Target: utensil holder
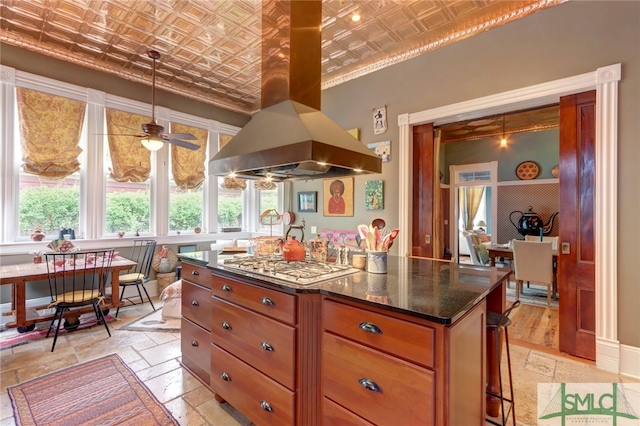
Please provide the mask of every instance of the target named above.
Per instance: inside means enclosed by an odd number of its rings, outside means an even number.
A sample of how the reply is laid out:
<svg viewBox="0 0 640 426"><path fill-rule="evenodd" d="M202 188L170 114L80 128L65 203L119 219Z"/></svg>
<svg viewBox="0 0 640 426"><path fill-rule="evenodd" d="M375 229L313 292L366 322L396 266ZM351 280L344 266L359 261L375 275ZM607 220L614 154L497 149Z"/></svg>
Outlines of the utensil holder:
<svg viewBox="0 0 640 426"><path fill-rule="evenodd" d="M367 263L366 270L370 273L383 274L387 274L387 251L375 251L367 250Z"/></svg>

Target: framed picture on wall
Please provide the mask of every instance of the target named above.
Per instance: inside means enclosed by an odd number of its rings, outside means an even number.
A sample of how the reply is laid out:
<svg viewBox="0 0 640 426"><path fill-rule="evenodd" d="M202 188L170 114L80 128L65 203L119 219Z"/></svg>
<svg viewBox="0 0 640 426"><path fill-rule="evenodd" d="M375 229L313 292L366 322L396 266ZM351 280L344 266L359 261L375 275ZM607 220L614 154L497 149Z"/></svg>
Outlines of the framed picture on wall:
<svg viewBox="0 0 640 426"><path fill-rule="evenodd" d="M383 192L384 180L374 180L372 181L365 181L365 206L366 210L384 210L384 190Z"/></svg>
<svg viewBox="0 0 640 426"><path fill-rule="evenodd" d="M317 191L306 191L304 192L298 192L298 212L317 212Z"/></svg>
<svg viewBox="0 0 640 426"><path fill-rule="evenodd" d="M354 216L354 180L352 176L348 178L328 179L323 181L323 190L324 194L323 201L323 216Z"/></svg>

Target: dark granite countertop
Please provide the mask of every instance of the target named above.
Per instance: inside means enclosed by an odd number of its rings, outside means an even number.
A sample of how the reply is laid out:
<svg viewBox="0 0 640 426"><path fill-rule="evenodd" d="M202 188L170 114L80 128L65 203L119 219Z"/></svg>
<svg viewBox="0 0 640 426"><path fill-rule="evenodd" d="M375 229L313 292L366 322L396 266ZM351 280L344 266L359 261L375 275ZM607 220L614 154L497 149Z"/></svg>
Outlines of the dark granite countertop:
<svg viewBox="0 0 640 426"><path fill-rule="evenodd" d="M442 324L452 324L474 306L483 299L507 277L510 271L491 267L483 267L408 257L388 256L387 274L373 274L362 271L346 276L310 285L298 285L280 280L240 273L235 270L226 269L222 263L223 255L215 251L205 251L181 254L178 256L184 261L217 270L223 275L260 281L260 283L288 291L299 292L318 292L328 295L349 298L363 303L422 318Z"/></svg>

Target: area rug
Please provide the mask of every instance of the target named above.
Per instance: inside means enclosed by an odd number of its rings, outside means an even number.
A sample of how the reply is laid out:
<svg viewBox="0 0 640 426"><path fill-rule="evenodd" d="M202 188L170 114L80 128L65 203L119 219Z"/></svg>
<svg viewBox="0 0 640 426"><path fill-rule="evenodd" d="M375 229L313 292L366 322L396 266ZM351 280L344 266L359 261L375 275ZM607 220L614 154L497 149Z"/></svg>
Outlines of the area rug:
<svg viewBox="0 0 640 426"><path fill-rule="evenodd" d="M3 350L30 343L35 340L45 338L49 327L50 321L40 323L36 324L36 328L32 331L22 333L18 333L17 329L9 329L0 333L0 350ZM95 314L91 313L80 316L80 325L75 329L70 331L61 326L58 334L59 336L68 333L96 326L104 327L103 324L98 324ZM117 319L110 315L106 315L105 318L109 324ZM52 339L53 331L50 335L50 339Z"/></svg>
<svg viewBox="0 0 640 426"><path fill-rule="evenodd" d="M12 387L7 388L12 405L17 425L49 425L53 426L82 425L102 426L107 425L179 425L170 413L153 395L150 391L124 363L117 354L107 356L45 375Z"/></svg>
<svg viewBox="0 0 640 426"><path fill-rule="evenodd" d="M162 319L162 309L159 309L119 328L121 330L136 331L151 332L155 331L164 332L180 332L181 326L181 318L172 318Z"/></svg>
<svg viewBox="0 0 640 426"><path fill-rule="evenodd" d="M528 289L525 282L523 285L523 291L520 292L520 301L524 304L547 307L547 294L546 287L538 287L532 284ZM507 301L511 302L515 301L515 283L511 282L507 288ZM559 309L558 300L552 297L550 307L552 309Z"/></svg>

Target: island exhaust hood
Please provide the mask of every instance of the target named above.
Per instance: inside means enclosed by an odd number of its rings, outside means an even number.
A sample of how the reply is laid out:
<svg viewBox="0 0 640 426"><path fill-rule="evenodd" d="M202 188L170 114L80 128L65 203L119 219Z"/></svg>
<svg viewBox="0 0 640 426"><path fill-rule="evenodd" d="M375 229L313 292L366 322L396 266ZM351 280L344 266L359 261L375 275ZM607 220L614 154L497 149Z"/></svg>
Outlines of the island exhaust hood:
<svg viewBox="0 0 640 426"><path fill-rule="evenodd" d="M321 87L321 36L322 0L282 1L262 0L262 82L261 109L238 134L213 157L209 164L210 175L231 175L248 179L270 178L274 181L287 181L332 178L381 172L381 159L357 139L320 111Z"/></svg>

